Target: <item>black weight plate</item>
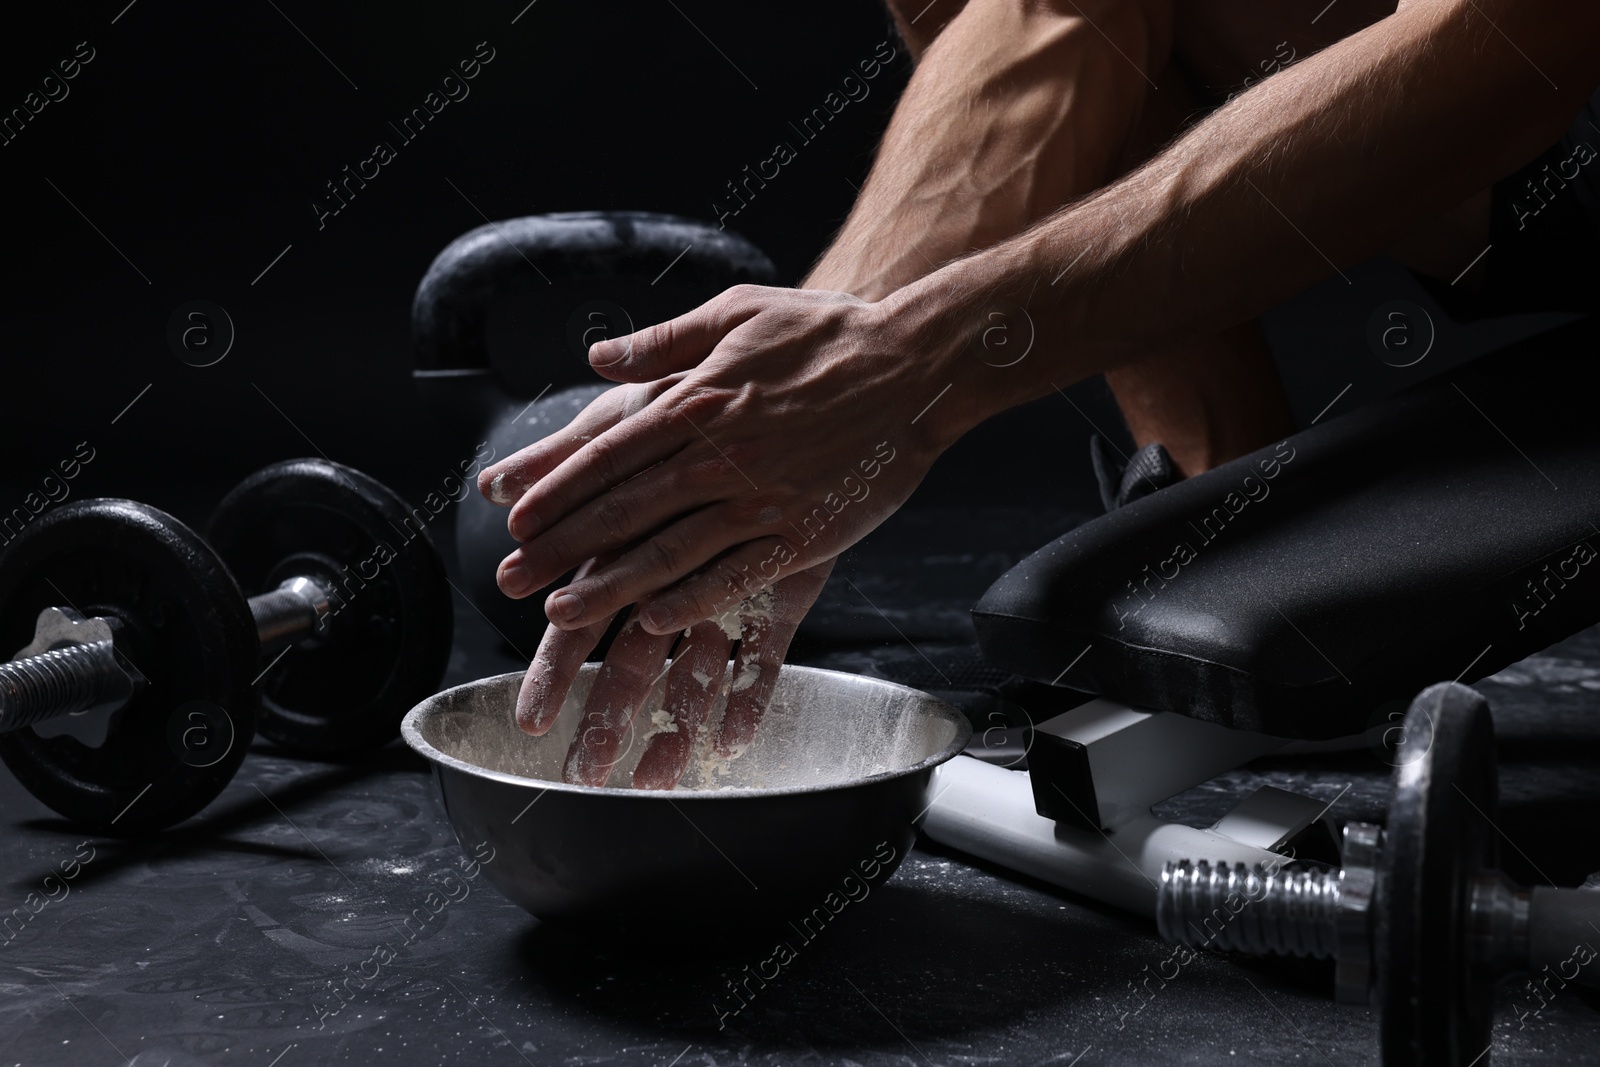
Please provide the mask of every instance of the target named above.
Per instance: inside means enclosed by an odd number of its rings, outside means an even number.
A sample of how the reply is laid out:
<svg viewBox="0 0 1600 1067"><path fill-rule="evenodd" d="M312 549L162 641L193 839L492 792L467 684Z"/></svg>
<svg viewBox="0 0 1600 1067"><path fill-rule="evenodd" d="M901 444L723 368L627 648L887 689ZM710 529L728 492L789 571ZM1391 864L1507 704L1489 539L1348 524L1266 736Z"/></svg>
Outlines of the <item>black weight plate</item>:
<svg viewBox="0 0 1600 1067"><path fill-rule="evenodd" d="M104 744L91 748L72 736L41 737L32 726L0 735L0 757L28 790L62 816L103 832L138 833L159 829L184 819L211 801L231 779L248 750L257 715L252 685L258 659L257 637L245 600L220 560L191 529L159 510L127 500L97 499L63 505L26 527L0 559L0 653L9 657L31 642L38 612L49 606L69 606L86 615L118 619L117 647L149 681L147 686L113 716Z"/></svg>
<svg viewBox="0 0 1600 1067"><path fill-rule="evenodd" d="M1378 887L1377 963L1383 1063L1425 1067L1488 1062L1479 1058L1491 1043L1493 977L1469 961L1467 923L1471 879L1480 871L1498 866L1498 838L1490 820L1496 817L1498 788L1492 723L1488 704L1482 695L1463 685L1448 683L1428 687L1413 701L1404 721L1405 739L1386 828Z"/></svg>
<svg viewBox="0 0 1600 1067"><path fill-rule="evenodd" d="M334 591L325 634L303 641L283 654L262 679L261 735L287 748L323 755L345 755L377 747L397 737L404 713L437 690L448 662L453 630L451 589L428 527L433 515L426 507L410 508L391 490L359 471L319 458L278 463L254 474L226 496L212 517L207 536L249 597L270 591L292 575L318 577Z"/></svg>

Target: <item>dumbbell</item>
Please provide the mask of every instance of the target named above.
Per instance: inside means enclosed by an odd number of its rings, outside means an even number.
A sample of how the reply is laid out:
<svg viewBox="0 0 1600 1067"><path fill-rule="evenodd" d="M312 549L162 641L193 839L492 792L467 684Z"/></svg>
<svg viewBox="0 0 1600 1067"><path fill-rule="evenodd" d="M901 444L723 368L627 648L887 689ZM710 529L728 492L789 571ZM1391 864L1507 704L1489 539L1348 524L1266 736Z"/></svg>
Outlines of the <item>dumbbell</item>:
<svg viewBox="0 0 1600 1067"><path fill-rule="evenodd" d="M413 513L393 491L358 471L318 458L273 464L243 481L215 509L205 541L179 520L155 508L128 500L96 499L62 505L28 526L0 558L0 648L21 648L14 659L0 666L0 756L30 793L73 822L103 831L137 833L172 825L207 805L232 778L256 732L291 750L326 756L351 755L391 741L406 710L436 690L448 661L453 625L449 583L421 511Z"/></svg>
<svg viewBox="0 0 1600 1067"><path fill-rule="evenodd" d="M1497 776L1489 703L1463 684L1431 686L1415 698L1400 728L1394 793L1385 828L1363 823L1346 824L1343 869L1251 869L1242 864L1183 861L1166 865L1157 899L1157 927L1168 942L1247 953L1335 959L1338 1000L1379 1005L1381 1048L1385 1064L1486 1066L1496 982L1519 971L1600 986L1600 966L1588 966L1600 941L1600 892L1516 885L1498 869Z"/></svg>

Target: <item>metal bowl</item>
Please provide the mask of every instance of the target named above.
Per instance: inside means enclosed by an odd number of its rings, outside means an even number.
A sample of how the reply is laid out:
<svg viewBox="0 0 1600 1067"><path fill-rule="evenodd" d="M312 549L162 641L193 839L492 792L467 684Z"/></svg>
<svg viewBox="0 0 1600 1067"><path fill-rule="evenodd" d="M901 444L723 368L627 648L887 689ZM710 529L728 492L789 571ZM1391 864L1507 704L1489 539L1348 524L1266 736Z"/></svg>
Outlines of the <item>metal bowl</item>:
<svg viewBox="0 0 1600 1067"><path fill-rule="evenodd" d="M636 729L603 789L562 783L559 772L598 664L585 664L555 728L540 738L523 734L513 720L520 673L491 677L443 691L414 708L401 725L404 741L433 764L449 818L463 847L484 863L482 869L501 892L542 920L599 920L609 927L665 928L693 918L797 919L891 875L911 845L932 769L963 749L972 731L963 713L924 693L880 680L785 664L756 738L735 760L714 761L704 740L682 785L673 791L635 790L630 783L663 688L659 683L635 718Z"/></svg>

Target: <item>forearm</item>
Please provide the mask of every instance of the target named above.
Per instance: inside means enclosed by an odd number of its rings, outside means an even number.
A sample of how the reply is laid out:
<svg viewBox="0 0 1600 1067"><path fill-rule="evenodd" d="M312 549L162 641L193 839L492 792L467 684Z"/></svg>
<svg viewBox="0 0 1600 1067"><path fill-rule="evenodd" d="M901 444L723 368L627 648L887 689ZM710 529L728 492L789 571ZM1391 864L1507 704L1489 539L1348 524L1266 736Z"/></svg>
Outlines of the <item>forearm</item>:
<svg viewBox="0 0 1600 1067"><path fill-rule="evenodd" d="M888 127L871 173L844 227L804 284L877 300L961 254L1002 241L1114 175L1149 88L1144 72L1153 55L1164 54L1169 27L1147 24L1142 6L1113 0L1081 0L1077 3L1024 5L1004 0L971 0L942 30L917 67Z"/></svg>
<svg viewBox="0 0 1600 1067"><path fill-rule="evenodd" d="M886 311L926 325L929 345L962 323L973 331L995 305L1025 307L1037 335L1033 358L1015 367L997 368L952 356L951 374L965 383L966 402L941 405L947 431L957 434L989 414L1158 349L1226 328L1381 250L1393 237L1441 205L1458 202L1518 167L1559 135L1600 77L1600 11L1591 4L1513 0L1415 3L1238 96L1141 169L1021 234L904 287L884 301Z"/></svg>

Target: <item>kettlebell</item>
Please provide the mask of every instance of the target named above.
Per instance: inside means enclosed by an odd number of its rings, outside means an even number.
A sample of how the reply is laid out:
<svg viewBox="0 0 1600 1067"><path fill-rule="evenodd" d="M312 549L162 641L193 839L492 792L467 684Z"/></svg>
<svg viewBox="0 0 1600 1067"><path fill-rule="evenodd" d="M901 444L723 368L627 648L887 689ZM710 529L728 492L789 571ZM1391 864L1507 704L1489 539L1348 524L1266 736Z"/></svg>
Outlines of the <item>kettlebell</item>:
<svg viewBox="0 0 1600 1067"><path fill-rule="evenodd" d="M768 257L743 237L705 222L663 214L638 212L572 212L530 216L490 223L456 238L436 256L417 288L412 307L416 386L465 455L494 462L564 427L610 384L587 365L588 346L685 313L731 286L743 283L774 284L777 271ZM517 545L506 529L507 510L490 504L473 489L456 506L456 553L466 595L520 655L531 654L546 626L543 590L517 602L505 597L495 585L496 566ZM497 366L491 348L502 355Z"/></svg>

